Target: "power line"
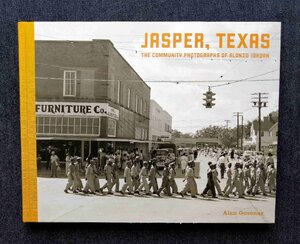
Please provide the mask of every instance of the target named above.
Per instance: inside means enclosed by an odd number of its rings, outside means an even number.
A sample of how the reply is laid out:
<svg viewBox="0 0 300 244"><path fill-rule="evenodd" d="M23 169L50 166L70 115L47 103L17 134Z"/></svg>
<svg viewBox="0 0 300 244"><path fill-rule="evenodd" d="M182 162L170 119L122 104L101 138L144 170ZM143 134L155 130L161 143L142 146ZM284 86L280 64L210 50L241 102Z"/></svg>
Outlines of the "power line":
<svg viewBox="0 0 300 244"><path fill-rule="evenodd" d="M230 81L224 84L216 85L210 87L219 87L229 85L240 82L248 81L254 78L255 78L266 75L267 74L269 74L280 70L278 69L273 70L268 72L263 73L259 75L254 76L242 79L234 81ZM280 78L276 79L279 80L279 79ZM226 81L221 81L224 82Z"/></svg>

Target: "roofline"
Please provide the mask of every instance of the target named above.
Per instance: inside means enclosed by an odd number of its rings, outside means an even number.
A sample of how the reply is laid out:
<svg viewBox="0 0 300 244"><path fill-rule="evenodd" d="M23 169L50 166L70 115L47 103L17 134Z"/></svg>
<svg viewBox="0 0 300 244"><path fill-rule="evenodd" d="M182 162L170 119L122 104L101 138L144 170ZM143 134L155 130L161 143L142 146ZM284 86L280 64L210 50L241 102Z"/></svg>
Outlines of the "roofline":
<svg viewBox="0 0 300 244"><path fill-rule="evenodd" d="M158 105L161 109L161 111L162 109L164 113L165 112L170 118L171 116L171 121L172 119L172 115L167 111L163 108L162 107L156 100L150 98L150 105L152 101Z"/></svg>
<svg viewBox="0 0 300 244"><path fill-rule="evenodd" d="M117 53L129 66L133 71L141 80L146 86L147 87L151 90L151 88L140 76L136 71L127 61L120 53L116 48L114 45L114 43L109 39L94 39L90 40L35 40L35 42L62 42L73 43L78 42L85 43L89 42L98 41L109 42L112 46L113 48Z"/></svg>
<svg viewBox="0 0 300 244"><path fill-rule="evenodd" d="M128 62L120 53L114 45L112 41L110 40L108 40L112 45L113 48L117 53L129 66L134 72L141 80L149 89L150 91L151 89L152 88L148 85L146 83L140 76L136 71ZM96 41L99 40L103 40L101 39L95 39Z"/></svg>

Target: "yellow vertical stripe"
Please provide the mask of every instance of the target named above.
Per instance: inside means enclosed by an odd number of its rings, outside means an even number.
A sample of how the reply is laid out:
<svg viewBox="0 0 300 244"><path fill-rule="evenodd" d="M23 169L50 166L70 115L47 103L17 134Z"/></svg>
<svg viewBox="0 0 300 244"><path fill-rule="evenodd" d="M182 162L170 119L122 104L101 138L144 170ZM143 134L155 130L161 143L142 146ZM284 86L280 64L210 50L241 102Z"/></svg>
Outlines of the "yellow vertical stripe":
<svg viewBox="0 0 300 244"><path fill-rule="evenodd" d="M18 25L19 49L19 65L20 99L21 146L22 170L22 184L23 222L38 222L37 199L37 179L36 146L36 126L35 103L35 68L34 45L34 22L20 22Z"/></svg>

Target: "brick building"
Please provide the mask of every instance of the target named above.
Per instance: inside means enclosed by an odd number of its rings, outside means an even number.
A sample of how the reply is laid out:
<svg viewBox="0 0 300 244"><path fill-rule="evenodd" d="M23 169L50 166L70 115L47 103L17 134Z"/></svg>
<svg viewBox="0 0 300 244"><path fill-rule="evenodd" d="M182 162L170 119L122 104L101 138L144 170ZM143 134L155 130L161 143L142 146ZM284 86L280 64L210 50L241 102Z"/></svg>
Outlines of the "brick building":
<svg viewBox="0 0 300 244"><path fill-rule="evenodd" d="M90 41L35 41L36 69L36 100L37 122L37 146L40 153L49 145L57 149L60 157L64 157L65 148L72 153L84 157L90 154L96 157L98 149L113 150L119 147L130 149L137 148L147 151L148 147L150 97L150 88L120 54L109 40L94 40Z"/></svg>

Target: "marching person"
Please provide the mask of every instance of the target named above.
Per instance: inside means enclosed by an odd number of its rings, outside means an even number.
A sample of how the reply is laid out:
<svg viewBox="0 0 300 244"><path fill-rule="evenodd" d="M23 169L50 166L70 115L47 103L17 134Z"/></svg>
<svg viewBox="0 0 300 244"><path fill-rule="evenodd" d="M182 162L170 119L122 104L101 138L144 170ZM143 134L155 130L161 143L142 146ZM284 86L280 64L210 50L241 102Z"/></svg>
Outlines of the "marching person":
<svg viewBox="0 0 300 244"><path fill-rule="evenodd" d="M169 169L170 175L169 180L170 184L169 182L170 186L170 191L172 188L172 193L174 194L178 194L178 188L175 180L176 172L175 170L176 166L175 162L172 162L170 165Z"/></svg>
<svg viewBox="0 0 300 244"><path fill-rule="evenodd" d="M98 168L96 162L94 161L93 167L95 178L94 177L94 182L95 192L101 192L100 187L99 177L100 175L99 168L100 170L100 165L98 165Z"/></svg>
<svg viewBox="0 0 300 244"><path fill-rule="evenodd" d="M206 197L205 196L208 192L210 190L212 194L213 199L214 198L217 198L216 195L214 183L213 176L213 171L212 173L214 166L213 167L212 162L209 162L208 165L209 165L209 169L207 173L207 183L205 188L201 194L202 197Z"/></svg>
<svg viewBox="0 0 300 244"><path fill-rule="evenodd" d="M157 170L156 163L156 161L154 160L152 160L151 167L149 173L149 191L150 191L152 187L153 189L153 193L156 193L158 190L158 186L156 174L159 174L161 176Z"/></svg>
<svg viewBox="0 0 300 244"><path fill-rule="evenodd" d="M265 186L263 176L264 178L263 173L264 166L263 163L260 163L260 164L257 170L256 171L256 180L255 184L252 194L254 197L257 192L259 187L265 197L267 195L265 190Z"/></svg>
<svg viewBox="0 0 300 244"><path fill-rule="evenodd" d="M169 196L171 196L170 189L169 175L170 175L169 169L169 165L168 162L165 162L165 165L163 171L162 178L162 182L161 186L158 190L156 194L159 196L160 196L161 191L165 190L166 194Z"/></svg>
<svg viewBox="0 0 300 244"><path fill-rule="evenodd" d="M51 153L50 162L51 172L50 177L54 177L57 178L57 169L59 166L59 159L54 150Z"/></svg>
<svg viewBox="0 0 300 244"><path fill-rule="evenodd" d="M185 187L184 188L180 193L180 194L183 198L184 196L189 190L191 193L192 198L196 198L197 191L194 178L194 171L192 165L190 165L194 162L192 161L191 160L188 164L186 171L185 178L183 181L183 182L186 181Z"/></svg>
<svg viewBox="0 0 300 244"><path fill-rule="evenodd" d="M104 166L104 171L106 182L100 189L100 192L104 192L102 191L106 188L108 189L108 193L106 194L110 194L113 195L112 188L112 167L113 159L111 158L109 158L106 163L105 168Z"/></svg>
<svg viewBox="0 0 300 244"><path fill-rule="evenodd" d="M250 171L249 164L246 164L244 168L244 186L243 191L244 193L246 190L247 194L250 188L251 180L251 176Z"/></svg>
<svg viewBox="0 0 300 244"><path fill-rule="evenodd" d="M71 157L69 153L67 151L65 161L66 162L65 166L65 170L67 177L68 175L68 168L71 163Z"/></svg>
<svg viewBox="0 0 300 244"><path fill-rule="evenodd" d="M255 184L256 180L256 160L253 160L255 161L251 164L250 165L250 186L248 190L247 189L247 194L250 194L248 195L252 194Z"/></svg>
<svg viewBox="0 0 300 244"><path fill-rule="evenodd" d="M238 179L239 173L239 163L236 163L235 166L232 177L232 180L231 187L226 191L224 196L227 197L229 197L229 194L232 193L234 188L236 188L239 194L239 197L242 197L241 191L239 187L239 177Z"/></svg>
<svg viewBox="0 0 300 244"><path fill-rule="evenodd" d="M86 168L85 174L86 180L86 184L83 190L83 192L87 194L88 193L95 194L95 190L94 179L95 181L94 166L95 162L94 160L90 160Z"/></svg>
<svg viewBox="0 0 300 244"><path fill-rule="evenodd" d="M232 181L232 173L231 168L232 164L230 162L228 165L227 174L227 178L226 185L223 191L224 195L226 191L231 187Z"/></svg>
<svg viewBox="0 0 300 244"><path fill-rule="evenodd" d="M239 192L237 188L237 190L239 194L239 197L244 195L244 189L245 191L244 182L245 177L244 176L243 165L241 164L239 164L238 175L238 182L239 182L238 184Z"/></svg>
<svg viewBox="0 0 300 244"><path fill-rule="evenodd" d="M74 188L75 182L75 177L76 179L75 172L74 158L70 158L71 162L68 167L67 170L68 182L65 188L64 192L67 193L68 193L68 191L72 186L72 189L73 193L77 193L76 188Z"/></svg>
<svg viewBox="0 0 300 244"><path fill-rule="evenodd" d="M115 192L119 192L119 173L118 166L116 160L114 160L112 164L112 177L113 175L112 187L112 189L115 184Z"/></svg>
<svg viewBox="0 0 300 244"><path fill-rule="evenodd" d="M136 159L133 163L133 164L131 168L131 172L132 182L134 189L134 191L137 191L139 186L139 180L138 182L139 173L137 167L138 162Z"/></svg>
<svg viewBox="0 0 300 244"><path fill-rule="evenodd" d="M144 161L143 164L143 166L139 174L139 177L141 182L139 187L137 191L136 192L138 195L140 191L144 188L146 192L146 195L150 195L149 190L149 188L147 180L148 176L147 171L147 161Z"/></svg>
<svg viewBox="0 0 300 244"><path fill-rule="evenodd" d="M126 166L124 170L124 184L122 188L121 193L124 195L127 188L129 192L129 195L133 195L133 188L131 174L130 166L131 168L131 163L129 160L126 162Z"/></svg>
<svg viewBox="0 0 300 244"><path fill-rule="evenodd" d="M219 182L220 184L220 181L218 177L218 173L216 169L216 163L215 165L214 163L212 172L213 174L214 185L216 188L219 196L222 196L223 195Z"/></svg>
<svg viewBox="0 0 300 244"><path fill-rule="evenodd" d="M269 192L270 194L273 190L275 193L276 185L276 173L274 165L272 164L270 167L269 171L268 172L267 178L267 182L269 190Z"/></svg>
<svg viewBox="0 0 300 244"><path fill-rule="evenodd" d="M77 159L77 157L74 157L75 173L75 178L73 188L75 188L75 190L77 190L81 192L83 187L83 185L80 177L80 173L81 167L80 169L80 164Z"/></svg>

